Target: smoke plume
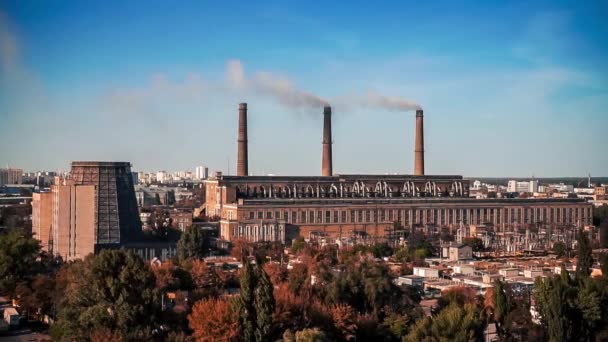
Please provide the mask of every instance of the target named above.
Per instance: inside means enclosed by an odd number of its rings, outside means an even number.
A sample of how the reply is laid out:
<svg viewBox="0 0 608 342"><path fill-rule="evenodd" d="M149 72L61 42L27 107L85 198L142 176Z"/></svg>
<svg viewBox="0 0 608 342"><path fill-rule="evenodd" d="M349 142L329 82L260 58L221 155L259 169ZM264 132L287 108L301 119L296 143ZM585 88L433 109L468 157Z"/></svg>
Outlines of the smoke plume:
<svg viewBox="0 0 608 342"><path fill-rule="evenodd" d="M316 95L296 88L290 80L285 77L275 75L269 72L257 72L250 78L246 77L242 63L238 60L232 60L227 63L226 70L226 81L230 87L267 95L274 97L281 103L287 106L294 108L310 107L319 108L327 105L327 101Z"/></svg>
<svg viewBox="0 0 608 342"><path fill-rule="evenodd" d="M363 98L363 104L370 106L378 107L393 111L403 111L418 110L422 109L420 105L416 103L406 99L398 97L381 95L374 92L369 92L365 98Z"/></svg>

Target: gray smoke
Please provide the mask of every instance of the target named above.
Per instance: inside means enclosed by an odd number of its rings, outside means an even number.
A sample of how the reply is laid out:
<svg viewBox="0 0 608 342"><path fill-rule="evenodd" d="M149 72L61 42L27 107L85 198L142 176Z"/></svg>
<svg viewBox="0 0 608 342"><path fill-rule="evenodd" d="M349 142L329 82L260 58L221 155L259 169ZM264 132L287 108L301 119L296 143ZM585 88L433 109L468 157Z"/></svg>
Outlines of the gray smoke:
<svg viewBox="0 0 608 342"><path fill-rule="evenodd" d="M393 111L401 111L420 110L422 109L420 105L412 101L399 97L381 95L374 92L369 92L366 97L362 100L365 105L371 106L378 107Z"/></svg>
<svg viewBox="0 0 608 342"><path fill-rule="evenodd" d="M226 72L226 81L231 88L244 90L271 96L276 98L281 103L292 108L310 107L319 108L327 105L327 101L316 95L296 88L290 80L284 77L278 76L268 72L257 72L250 78L246 77L242 63L238 60L232 60L227 63Z"/></svg>

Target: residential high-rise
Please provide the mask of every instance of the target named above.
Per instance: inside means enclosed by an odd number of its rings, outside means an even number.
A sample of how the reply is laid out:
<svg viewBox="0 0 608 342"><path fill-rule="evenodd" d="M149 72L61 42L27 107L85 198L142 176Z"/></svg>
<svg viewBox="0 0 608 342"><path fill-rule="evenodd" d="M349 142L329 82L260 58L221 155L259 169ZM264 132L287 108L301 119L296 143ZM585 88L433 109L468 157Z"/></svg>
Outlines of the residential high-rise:
<svg viewBox="0 0 608 342"><path fill-rule="evenodd" d="M127 242L137 240L141 231L141 223L139 219L130 164L123 162L98 162L78 161L73 163L69 177L57 179L50 192L36 194L32 201L33 230L46 250L67 260L82 258L88 254L97 252L102 249L119 247Z"/></svg>
<svg viewBox="0 0 608 342"><path fill-rule="evenodd" d="M0 168L0 186L2 186L8 184L22 184L23 173L23 169L9 168Z"/></svg>
<svg viewBox="0 0 608 342"><path fill-rule="evenodd" d="M197 166L195 170L195 178L198 180L207 179L208 177L208 168L205 166Z"/></svg>

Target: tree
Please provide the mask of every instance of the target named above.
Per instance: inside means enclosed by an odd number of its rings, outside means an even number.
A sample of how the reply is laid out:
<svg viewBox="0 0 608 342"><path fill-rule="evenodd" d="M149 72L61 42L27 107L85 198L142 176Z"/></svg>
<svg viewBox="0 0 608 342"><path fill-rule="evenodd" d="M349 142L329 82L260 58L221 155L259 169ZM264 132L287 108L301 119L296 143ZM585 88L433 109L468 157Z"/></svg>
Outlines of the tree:
<svg viewBox="0 0 608 342"><path fill-rule="evenodd" d="M561 258L565 256L567 251L567 247L563 242L559 241L555 243L554 242L552 249L553 253L555 253L557 258Z"/></svg>
<svg viewBox="0 0 608 342"><path fill-rule="evenodd" d="M256 324L255 336L257 341L265 341L269 340L272 332L273 315L275 308L274 289L270 278L258 263L256 268L258 281L255 296Z"/></svg>
<svg viewBox="0 0 608 342"><path fill-rule="evenodd" d="M474 237L468 237L463 240L463 244L471 247L473 252L479 252L484 250L484 246L483 242L480 238Z"/></svg>
<svg viewBox="0 0 608 342"><path fill-rule="evenodd" d="M239 341L239 322L238 305L237 300L225 299L212 299L199 300L194 306L191 313L188 317L189 324L197 341Z"/></svg>
<svg viewBox="0 0 608 342"><path fill-rule="evenodd" d="M494 298L493 303L493 318L497 325L497 330L499 335L503 335L503 326L506 319L512 308L512 295L510 289L507 284L499 280L494 282L493 295Z"/></svg>
<svg viewBox="0 0 608 342"><path fill-rule="evenodd" d="M325 334L325 333L317 328L310 329L304 329L295 333L295 335L288 330L284 335L284 342L323 342L330 341Z"/></svg>
<svg viewBox="0 0 608 342"><path fill-rule="evenodd" d="M177 255L180 262L190 258L203 258L208 254L210 246L210 239L207 233L200 229L190 226L182 234L177 244Z"/></svg>
<svg viewBox="0 0 608 342"><path fill-rule="evenodd" d="M162 291L167 291L188 290L192 288L192 279L189 273L173 264L170 260L158 266L152 266L151 269L155 275L157 288Z"/></svg>
<svg viewBox="0 0 608 342"><path fill-rule="evenodd" d="M240 313L239 324L241 331L240 335L245 342L255 341L256 320L255 303L255 289L257 285L257 278L251 264L247 259L243 259L242 262L243 266L241 270L240 281L240 286L239 307Z"/></svg>
<svg viewBox="0 0 608 342"><path fill-rule="evenodd" d="M68 265L68 285L62 300L59 305L58 320L54 325L58 325L59 336L52 336L56 339L69 340L79 340L88 338L91 332L106 329L116 333L128 340L147 338L158 323L159 295L155 288L155 277L146 264L135 254L122 250L104 250L98 255L89 255L82 261L75 262Z"/></svg>
<svg viewBox="0 0 608 342"><path fill-rule="evenodd" d="M438 315L434 317L427 317L418 321L412 330L403 341L460 341L464 342L467 341L480 340L484 327L481 321L480 314L475 305L471 304L466 304L462 307L454 303L440 311Z"/></svg>
<svg viewBox="0 0 608 342"><path fill-rule="evenodd" d="M13 294L18 283L31 279L40 269L40 265L37 260L40 256L40 243L29 234L20 229L12 229L5 233L0 235L0 265L0 292Z"/></svg>
<svg viewBox="0 0 608 342"><path fill-rule="evenodd" d="M340 340L345 341L349 341L355 338L357 329L355 312L349 305L339 304L340 305L335 305L330 308L330 312L333 322L333 326L337 336Z"/></svg>
<svg viewBox="0 0 608 342"><path fill-rule="evenodd" d="M577 239L577 259L576 276L577 280L582 280L588 278L591 273L591 268L593 263L592 250L590 241L586 232L581 229L579 232Z"/></svg>

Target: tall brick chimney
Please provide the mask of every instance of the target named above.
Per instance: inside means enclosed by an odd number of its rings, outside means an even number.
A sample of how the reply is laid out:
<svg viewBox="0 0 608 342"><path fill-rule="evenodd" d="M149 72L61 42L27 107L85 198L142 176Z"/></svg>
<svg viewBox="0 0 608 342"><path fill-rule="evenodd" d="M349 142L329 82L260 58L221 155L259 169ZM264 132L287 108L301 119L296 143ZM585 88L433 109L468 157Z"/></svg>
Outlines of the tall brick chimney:
<svg viewBox="0 0 608 342"><path fill-rule="evenodd" d="M331 107L325 105L323 114L324 114L323 136L322 147L323 148L322 155L322 176L333 176L332 163L332 144L331 121Z"/></svg>
<svg viewBox="0 0 608 342"><path fill-rule="evenodd" d="M239 113L238 134L237 143L238 141L237 154L237 176L248 176L248 149L247 126L247 103L239 103Z"/></svg>
<svg viewBox="0 0 608 342"><path fill-rule="evenodd" d="M424 146L423 123L423 110L419 109L420 110L416 110L416 122L415 145L415 166L414 175L421 176L425 174L424 167Z"/></svg>

